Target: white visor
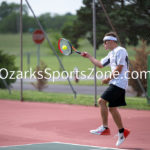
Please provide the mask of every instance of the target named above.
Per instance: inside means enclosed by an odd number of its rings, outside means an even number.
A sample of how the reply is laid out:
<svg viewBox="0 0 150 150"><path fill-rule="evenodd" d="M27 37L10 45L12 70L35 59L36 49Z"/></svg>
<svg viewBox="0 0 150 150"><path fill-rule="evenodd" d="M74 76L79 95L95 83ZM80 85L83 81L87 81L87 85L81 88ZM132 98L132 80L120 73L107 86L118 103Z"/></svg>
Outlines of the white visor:
<svg viewBox="0 0 150 150"><path fill-rule="evenodd" d="M117 38L112 36L105 36L103 39L103 41L109 41L107 40L117 41Z"/></svg>

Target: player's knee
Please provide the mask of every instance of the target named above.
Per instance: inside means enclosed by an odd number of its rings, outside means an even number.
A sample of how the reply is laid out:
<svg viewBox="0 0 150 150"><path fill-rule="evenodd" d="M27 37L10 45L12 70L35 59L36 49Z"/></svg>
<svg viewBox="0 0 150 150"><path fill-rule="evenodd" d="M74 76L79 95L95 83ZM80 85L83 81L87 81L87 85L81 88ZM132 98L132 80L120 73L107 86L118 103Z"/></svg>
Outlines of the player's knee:
<svg viewBox="0 0 150 150"><path fill-rule="evenodd" d="M98 104L101 106L106 105L106 101L101 98L98 99Z"/></svg>
<svg viewBox="0 0 150 150"><path fill-rule="evenodd" d="M101 98L98 99L98 103L100 106L101 100Z"/></svg>

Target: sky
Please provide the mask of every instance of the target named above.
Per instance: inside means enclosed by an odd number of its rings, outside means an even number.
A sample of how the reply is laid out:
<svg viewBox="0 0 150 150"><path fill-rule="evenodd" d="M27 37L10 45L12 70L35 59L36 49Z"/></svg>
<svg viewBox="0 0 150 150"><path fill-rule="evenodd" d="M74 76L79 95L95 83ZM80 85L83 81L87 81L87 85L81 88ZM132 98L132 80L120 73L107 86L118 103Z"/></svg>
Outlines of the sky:
<svg viewBox="0 0 150 150"><path fill-rule="evenodd" d="M62 15L68 12L73 13L71 14L76 14L76 10L80 9L81 6L83 6L82 0L28 0L29 3L37 16L41 15L39 14L48 13L46 12L53 14L51 15L58 14ZM6 1L8 3L14 2L16 3L20 3L20 0L0 0L0 4L2 1ZM23 0L24 5L26 3L25 0ZM31 13L29 10L29 15L31 15Z"/></svg>

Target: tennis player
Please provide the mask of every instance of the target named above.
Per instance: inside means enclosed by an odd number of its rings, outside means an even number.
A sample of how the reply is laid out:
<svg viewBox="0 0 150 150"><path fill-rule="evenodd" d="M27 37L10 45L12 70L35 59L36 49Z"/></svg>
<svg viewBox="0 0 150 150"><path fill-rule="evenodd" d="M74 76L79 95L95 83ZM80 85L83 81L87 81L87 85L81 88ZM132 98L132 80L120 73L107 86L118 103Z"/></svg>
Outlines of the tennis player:
<svg viewBox="0 0 150 150"><path fill-rule="evenodd" d="M105 49L110 51L107 56L100 61L91 56L90 54L86 52L82 52L81 55L86 58L87 58L95 65L100 68L102 68L108 65L110 66L112 72L111 76L106 78L102 80L102 84L108 84L109 82L109 86L104 92L101 96L98 101L101 109L100 109L102 121L102 125L96 129L94 130L90 130L90 133L100 135L110 135L110 130L108 127L108 110L109 110L112 116L114 121L116 124L118 128L118 139L116 143L116 147L123 143L127 136L129 135L130 131L124 128L120 114L118 110L117 111L117 107L126 105L125 98L125 91L128 85L127 73L128 69L128 54L125 48L118 46L117 41L117 37L115 33L113 32L108 32L110 33L106 33L103 39ZM108 102L108 106L107 108L107 104Z"/></svg>

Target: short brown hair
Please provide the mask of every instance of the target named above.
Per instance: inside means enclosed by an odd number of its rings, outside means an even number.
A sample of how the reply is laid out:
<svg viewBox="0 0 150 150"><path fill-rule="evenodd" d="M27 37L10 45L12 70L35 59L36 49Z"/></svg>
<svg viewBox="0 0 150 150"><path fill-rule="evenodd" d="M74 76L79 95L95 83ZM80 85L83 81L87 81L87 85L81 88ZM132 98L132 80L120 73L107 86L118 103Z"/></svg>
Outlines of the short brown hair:
<svg viewBox="0 0 150 150"><path fill-rule="evenodd" d="M111 32L106 33L105 36L112 36L117 38L117 34L116 33L111 31Z"/></svg>

